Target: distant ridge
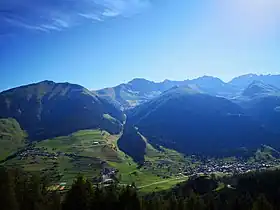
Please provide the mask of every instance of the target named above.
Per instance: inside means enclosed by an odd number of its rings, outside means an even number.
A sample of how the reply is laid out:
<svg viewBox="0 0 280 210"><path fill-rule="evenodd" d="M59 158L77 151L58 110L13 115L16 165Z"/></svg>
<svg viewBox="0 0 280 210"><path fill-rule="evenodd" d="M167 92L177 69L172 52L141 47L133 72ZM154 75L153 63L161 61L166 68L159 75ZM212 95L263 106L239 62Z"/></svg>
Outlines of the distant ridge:
<svg viewBox="0 0 280 210"><path fill-rule="evenodd" d="M272 85L266 84L260 81L254 81L243 91L242 95L245 96L249 97L264 96L279 95L280 97L280 89Z"/></svg>
<svg viewBox="0 0 280 210"><path fill-rule="evenodd" d="M261 75L253 74L247 74L235 78L230 81L229 84L233 85L242 89L244 89L249 86L249 85L255 81L259 81L264 83L267 84L272 85L276 87L280 88L280 75L274 75L270 74L266 75L259 74Z"/></svg>
<svg viewBox="0 0 280 210"><path fill-rule="evenodd" d="M121 106L125 109L132 108L150 100L158 96L164 92L174 87L187 86L196 91L215 96L224 97L230 99L241 95L245 88L247 88L252 82L257 81L280 88L280 75L266 75L248 74L241 76L237 77L227 83L216 77L208 76L203 76L192 80L174 81L167 79L161 82L155 82L147 80L143 78L136 78L127 83L121 84L117 86L109 88L105 88L100 90L94 91L97 94L108 99L110 98L117 102Z"/></svg>

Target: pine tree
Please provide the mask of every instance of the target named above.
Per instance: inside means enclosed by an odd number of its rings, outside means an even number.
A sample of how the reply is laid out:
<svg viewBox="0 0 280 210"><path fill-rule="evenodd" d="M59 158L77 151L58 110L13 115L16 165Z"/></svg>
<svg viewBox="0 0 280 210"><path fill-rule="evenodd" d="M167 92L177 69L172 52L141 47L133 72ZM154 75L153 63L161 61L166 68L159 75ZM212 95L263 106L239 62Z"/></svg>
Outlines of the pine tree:
<svg viewBox="0 0 280 210"><path fill-rule="evenodd" d="M75 181L70 189L67 194L66 197L65 201L63 205L63 210L90 210L91 208L92 200L94 193L92 184L85 178L81 176L79 176Z"/></svg>
<svg viewBox="0 0 280 210"><path fill-rule="evenodd" d="M169 209L172 210L177 210L178 208L178 201L175 195L173 193L172 196L170 198L168 204L169 202Z"/></svg>
<svg viewBox="0 0 280 210"><path fill-rule="evenodd" d="M120 194L120 199L119 197L121 209L128 210L132 209L135 210L140 210L141 206L140 200L137 194L135 189L131 187L128 186L124 188Z"/></svg>
<svg viewBox="0 0 280 210"><path fill-rule="evenodd" d="M186 208L185 200L182 198L180 198L178 202L178 209L181 210L185 210Z"/></svg>
<svg viewBox="0 0 280 210"><path fill-rule="evenodd" d="M268 201L265 196L266 195L261 194L253 204L253 206L252 210L273 210L273 207L272 206Z"/></svg>
<svg viewBox="0 0 280 210"><path fill-rule="evenodd" d="M187 199L187 203L186 205L188 210L203 210L205 209L205 205L203 200L197 195L193 193L191 193L189 198Z"/></svg>
<svg viewBox="0 0 280 210"><path fill-rule="evenodd" d="M1 210L16 210L18 209L18 205L15 192L15 188L12 178L6 169L2 168L0 168L0 190L1 206Z"/></svg>

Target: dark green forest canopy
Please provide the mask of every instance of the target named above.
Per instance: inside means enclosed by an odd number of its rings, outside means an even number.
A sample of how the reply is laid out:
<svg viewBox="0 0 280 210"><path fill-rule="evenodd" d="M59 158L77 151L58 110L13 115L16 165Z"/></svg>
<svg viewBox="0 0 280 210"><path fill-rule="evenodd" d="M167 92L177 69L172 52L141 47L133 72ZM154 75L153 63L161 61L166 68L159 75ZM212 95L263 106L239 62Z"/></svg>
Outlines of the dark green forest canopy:
<svg viewBox="0 0 280 210"><path fill-rule="evenodd" d="M113 209L154 210L170 210L168 209L187 210L195 209L202 210L232 210L236 209L253 210L277 210L280 204L279 198L280 194L279 190L280 184L280 170L245 174L237 176L220 178L214 177L198 177L181 184L170 190L156 193L142 195L138 193L136 188L133 184L130 186L119 186L115 185L105 186L95 186L88 180L81 176L77 177L72 186L67 192L51 191L49 188L48 178L35 174L30 174L17 169L10 169L0 168L0 193L1 209L6 210L40 210L44 209L81 210L101 209L109 210ZM224 184L224 188L217 188L220 182Z"/></svg>

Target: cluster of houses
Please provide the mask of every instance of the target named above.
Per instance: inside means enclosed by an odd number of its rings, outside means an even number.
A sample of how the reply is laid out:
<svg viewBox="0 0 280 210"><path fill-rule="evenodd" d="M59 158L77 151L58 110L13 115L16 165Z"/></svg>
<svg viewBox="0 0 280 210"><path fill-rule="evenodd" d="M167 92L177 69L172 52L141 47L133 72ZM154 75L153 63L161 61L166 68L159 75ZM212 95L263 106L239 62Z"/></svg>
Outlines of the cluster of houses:
<svg viewBox="0 0 280 210"><path fill-rule="evenodd" d="M246 173L252 171L264 170L270 168L275 167L280 165L280 159L278 159L267 161L260 161L250 162L240 159L232 161L224 161L220 159L209 159L199 160L195 156L190 159L192 159L192 164L187 164L178 170L183 174L181 175L192 176L195 174L205 174L207 175L218 172L226 174L237 174ZM50 153L45 150L40 149L33 147L29 147L24 150L18 153L17 156L20 160L29 157L33 157L34 161L36 161L36 157L43 157L51 159L56 159L60 156L68 156L73 158L77 158L82 157L74 153L68 154L61 152L52 152ZM102 169L99 179L94 180L95 183L107 185L114 183L118 179L116 179L118 171L113 168L109 168L105 161L101 161ZM158 166L165 167L172 165L172 162L165 160L158 163ZM62 184L56 186L58 190L64 190L65 186L62 182ZM144 167L153 167L152 163L148 161L149 162L145 162ZM94 145L98 145L100 142L94 142Z"/></svg>
<svg viewBox="0 0 280 210"><path fill-rule="evenodd" d="M198 165L195 167L187 167L184 172L183 174L186 175L190 175L202 173L203 174L210 174L220 172L220 173L229 174L237 174L246 173L252 171L258 171L263 170L274 167L279 166L280 162L280 160L276 159L273 161L262 161L250 163L242 160L237 161L229 163L224 163L220 161L209 160L203 163Z"/></svg>
<svg viewBox="0 0 280 210"><path fill-rule="evenodd" d="M116 177L118 170L113 168L103 167L103 170L101 172L101 178L100 183L105 185L114 183L116 181Z"/></svg>
<svg viewBox="0 0 280 210"><path fill-rule="evenodd" d="M35 158L39 156L44 157L46 157L50 159L57 159L57 157L61 154L55 153L50 153L46 151L42 151L41 149L33 147L29 147L31 148L26 148L25 150L20 152L17 156L19 159L23 159L27 157L31 157Z"/></svg>

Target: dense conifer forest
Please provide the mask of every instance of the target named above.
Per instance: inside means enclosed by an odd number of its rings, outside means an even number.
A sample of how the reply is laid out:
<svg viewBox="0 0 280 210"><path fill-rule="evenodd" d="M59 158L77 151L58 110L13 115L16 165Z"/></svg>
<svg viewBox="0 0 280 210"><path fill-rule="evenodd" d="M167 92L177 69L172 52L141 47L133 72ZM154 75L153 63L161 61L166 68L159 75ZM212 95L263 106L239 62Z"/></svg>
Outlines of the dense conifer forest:
<svg viewBox="0 0 280 210"><path fill-rule="evenodd" d="M233 209L246 210L273 210L279 209L280 203L280 170L272 171L250 173L242 175L227 177L215 177L214 175L210 177L202 176L195 177L184 183L178 185L170 190L148 194L143 194L139 193L133 183L129 186L120 186L116 185L98 186L94 185L88 180L81 175L77 177L69 190L61 191L51 190L48 178L35 173L28 173L18 169L12 169L0 168L0 198L2 210L96 210L100 209L105 210L117 209L124 210L185 210L229 210Z"/></svg>

